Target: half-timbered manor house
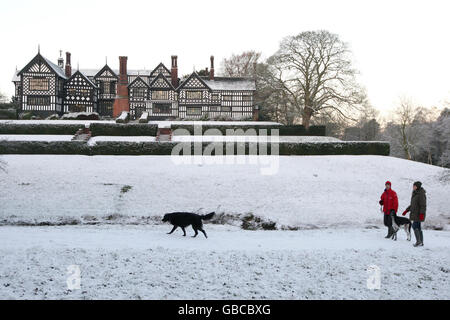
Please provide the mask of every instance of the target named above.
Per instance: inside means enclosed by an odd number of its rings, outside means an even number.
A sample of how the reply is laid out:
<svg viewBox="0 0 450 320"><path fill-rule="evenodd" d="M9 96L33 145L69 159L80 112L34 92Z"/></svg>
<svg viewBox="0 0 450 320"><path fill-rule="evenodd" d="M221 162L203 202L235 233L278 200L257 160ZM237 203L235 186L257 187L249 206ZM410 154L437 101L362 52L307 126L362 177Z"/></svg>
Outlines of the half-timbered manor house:
<svg viewBox="0 0 450 320"><path fill-rule="evenodd" d="M39 53L23 68L15 73L13 80L15 87L15 95L22 111L45 117L55 113L60 114L71 112L98 112L101 117L116 117L123 111L129 111L132 118L139 118L143 112L148 112L151 119L201 118L206 117L210 118L221 117L233 119L258 118L254 104L255 82L253 78L215 77L214 59L211 55L211 65L206 77L194 72L183 80L178 77L177 56L172 56L170 71L162 62L152 70L127 70L127 57L119 57L119 70L112 69L107 63L101 68L72 71L71 54L67 51L65 63L61 55L56 64Z"/></svg>

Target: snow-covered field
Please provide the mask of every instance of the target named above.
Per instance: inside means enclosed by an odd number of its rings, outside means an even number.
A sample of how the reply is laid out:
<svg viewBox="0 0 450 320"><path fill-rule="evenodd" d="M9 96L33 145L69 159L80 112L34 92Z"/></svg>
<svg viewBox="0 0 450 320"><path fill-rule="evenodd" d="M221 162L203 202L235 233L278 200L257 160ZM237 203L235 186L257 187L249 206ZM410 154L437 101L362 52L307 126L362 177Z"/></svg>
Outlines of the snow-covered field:
<svg viewBox="0 0 450 320"><path fill-rule="evenodd" d="M166 236L169 226L75 226L53 227L0 227L0 299L364 299L450 299L450 233L443 231L424 231L425 248L413 248L411 242L405 241L405 233L400 233L398 241L384 240L385 230L375 229L332 229L289 231L244 231L235 227L206 224L209 239L183 237L180 231ZM67 281L70 276L67 268L75 264L80 270L80 289L68 290ZM369 270L379 270L380 289L368 289L367 280L377 274ZM193 233L189 227L188 235Z"/></svg>
<svg viewBox="0 0 450 320"><path fill-rule="evenodd" d="M428 208L425 226L449 229L450 215L450 171L434 166L390 157L376 156L341 156L257 157L258 164L244 163L238 165L237 160L248 159L241 157L194 157L189 164L175 164L171 156L100 156L62 155L3 155L2 159L7 162L6 173L0 172L0 224L83 223L152 223L165 213L183 210L204 213L212 211L234 216L251 214L277 223L277 228L290 227L307 229L316 228L382 226L382 217L378 203L386 180L392 181L393 188L398 194L401 211L409 205L413 181L420 180L427 191ZM206 161L226 161L221 164L211 164ZM271 175L262 175L269 166Z"/></svg>
<svg viewBox="0 0 450 320"><path fill-rule="evenodd" d="M6 172L0 172L0 299L450 299L450 210L450 175L448 170L415 162L380 156L337 156L255 157L256 164L248 162L246 157L176 157L193 162L175 165L172 157L164 156L2 155L0 159L7 163ZM378 204L379 197L388 178L399 195L401 211L408 205L412 183L420 179L429 195L424 247L414 248L400 229L397 242L384 239L385 230ZM216 211L219 219L207 222L205 229L209 237L191 238L192 228L188 227L188 237L182 237L180 229L170 236L166 234L172 227L159 221L164 213L179 210L205 212ZM264 221L276 222L277 231L248 231L241 228L242 218L250 213ZM69 290L67 280L74 277L67 272L75 267L80 269L81 288ZM380 288L374 290L367 287L367 280L379 275ZM268 176L262 169L272 166ZM429 230L437 227L445 231Z"/></svg>

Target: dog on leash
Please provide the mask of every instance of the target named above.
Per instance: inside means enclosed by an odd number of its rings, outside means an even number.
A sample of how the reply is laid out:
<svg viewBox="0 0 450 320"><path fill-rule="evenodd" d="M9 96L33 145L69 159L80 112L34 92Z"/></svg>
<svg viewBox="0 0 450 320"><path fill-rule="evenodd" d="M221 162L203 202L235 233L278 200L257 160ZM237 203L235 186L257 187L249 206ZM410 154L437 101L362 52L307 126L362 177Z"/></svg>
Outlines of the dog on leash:
<svg viewBox="0 0 450 320"><path fill-rule="evenodd" d="M394 231L392 235L391 239L395 241L397 240L397 233L399 229L403 227L407 235L407 240L410 241L411 239L411 227L412 225L410 220L404 217L399 217L395 214L393 214L392 218L392 224Z"/></svg>
<svg viewBox="0 0 450 320"><path fill-rule="evenodd" d="M202 220L209 220L214 216L215 212L210 213L205 215L199 215L194 213L184 212L175 212L171 213L165 214L162 220L164 222L169 222L173 225L173 229L167 234L172 234L179 226L184 233L183 236L187 236L186 235L185 227L191 225L195 233L192 237L196 237L198 235L198 231L201 231L207 239L207 234L203 229L203 225Z"/></svg>

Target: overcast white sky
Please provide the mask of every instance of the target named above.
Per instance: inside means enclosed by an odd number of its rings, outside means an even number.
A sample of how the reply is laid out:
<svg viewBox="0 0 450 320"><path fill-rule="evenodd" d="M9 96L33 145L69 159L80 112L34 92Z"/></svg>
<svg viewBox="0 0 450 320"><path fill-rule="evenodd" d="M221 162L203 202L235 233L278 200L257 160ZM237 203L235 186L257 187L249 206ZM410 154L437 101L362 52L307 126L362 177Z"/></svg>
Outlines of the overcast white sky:
<svg viewBox="0 0 450 320"><path fill-rule="evenodd" d="M170 68L170 55L178 55L179 74L183 75L208 66L210 54L216 55L216 69L224 57L250 49L261 51L266 58L276 51L282 37L309 30L326 29L340 35L343 40L349 43L354 54L356 67L361 71L361 83L367 88L372 105L380 109L389 109L394 105L399 96L406 95L426 106L436 105L445 100L450 100L450 25L448 0L405 1L401 0L354 1L350 0L292 1L287 0L265 1L233 0L148 1L128 0L117 1L83 0L74 1L30 0L2 0L0 4L0 34L2 42L0 65L0 91L9 95L13 95L12 77L16 66L20 69L36 54L39 43L43 55L56 62L60 50L72 52L72 67L80 63L80 68L101 68L104 64L106 55L110 66L118 69L118 55L128 55L128 68L154 68L161 60Z"/></svg>

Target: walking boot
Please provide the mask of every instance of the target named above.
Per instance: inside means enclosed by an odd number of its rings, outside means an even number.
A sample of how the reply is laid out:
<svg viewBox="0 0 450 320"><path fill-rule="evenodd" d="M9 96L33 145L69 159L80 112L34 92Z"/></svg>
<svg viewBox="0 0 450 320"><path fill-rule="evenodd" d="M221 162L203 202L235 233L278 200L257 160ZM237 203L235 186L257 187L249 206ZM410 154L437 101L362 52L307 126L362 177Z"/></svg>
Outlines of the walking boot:
<svg viewBox="0 0 450 320"><path fill-rule="evenodd" d="M392 227L388 227L388 234L384 237L387 238L391 238L393 233L393 231Z"/></svg>
<svg viewBox="0 0 450 320"><path fill-rule="evenodd" d="M417 247L422 245L421 240L421 236L420 234L421 230L415 229L414 230L415 237L416 239L416 243L412 246Z"/></svg>
<svg viewBox="0 0 450 320"><path fill-rule="evenodd" d="M420 246L424 246L424 243L423 232L424 231L420 230Z"/></svg>

